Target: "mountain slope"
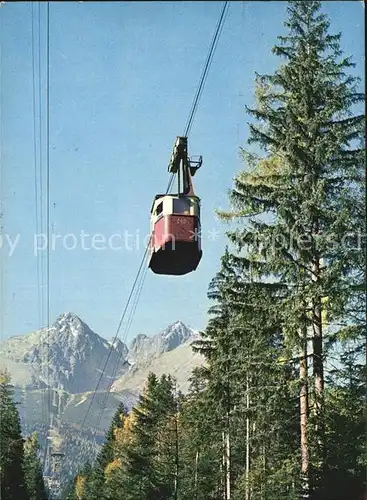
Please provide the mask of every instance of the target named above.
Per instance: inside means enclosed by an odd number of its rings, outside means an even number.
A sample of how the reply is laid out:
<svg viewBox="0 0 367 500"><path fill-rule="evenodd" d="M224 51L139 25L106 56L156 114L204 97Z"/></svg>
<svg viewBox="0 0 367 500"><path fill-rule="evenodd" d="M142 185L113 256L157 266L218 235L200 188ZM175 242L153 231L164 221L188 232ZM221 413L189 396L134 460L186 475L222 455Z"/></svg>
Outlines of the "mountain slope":
<svg viewBox="0 0 367 500"><path fill-rule="evenodd" d="M163 353L171 351L187 341L190 338L195 336L196 334L193 330L180 321L178 321L168 326L165 330L164 330L156 335L149 337L143 334L138 335L132 342L129 347L128 355L127 359L131 365L143 363L150 359L155 358Z"/></svg>
<svg viewBox="0 0 367 500"><path fill-rule="evenodd" d="M13 337L5 341L0 348L0 366L8 368L12 376L13 384L30 388L53 387L59 387L71 393L78 393L94 389L100 377L101 369L105 364L108 355L110 356L108 365L100 383L100 389L106 389L110 383L116 364L120 359L118 375L128 368L125 362L128 350L126 345L120 341L113 345L92 331L78 316L69 312L59 316L50 328L44 328L28 335Z"/></svg>
<svg viewBox="0 0 367 500"><path fill-rule="evenodd" d="M169 374L177 380L177 388L184 393L188 391L189 387L189 378L193 369L203 364L203 357L199 354L192 352L191 344L195 337L191 337L184 343L174 349L151 358L144 358L139 360L112 385L111 392L118 392L125 389L139 394L143 388L149 373L152 372L159 376L165 374Z"/></svg>

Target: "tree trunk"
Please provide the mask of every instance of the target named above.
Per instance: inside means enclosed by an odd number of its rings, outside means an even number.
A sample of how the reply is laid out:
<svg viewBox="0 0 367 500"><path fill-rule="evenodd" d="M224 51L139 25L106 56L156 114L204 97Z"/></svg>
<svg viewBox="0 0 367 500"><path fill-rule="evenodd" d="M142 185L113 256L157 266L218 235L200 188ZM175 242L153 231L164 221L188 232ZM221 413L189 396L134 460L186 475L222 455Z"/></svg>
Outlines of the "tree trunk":
<svg viewBox="0 0 367 500"><path fill-rule="evenodd" d="M249 398L249 385L248 376L247 374L246 381L246 477L246 483L245 500L249 500L250 496L249 491L249 482L250 460L250 445L249 441L250 437L250 422L248 414L249 410L250 401Z"/></svg>
<svg viewBox="0 0 367 500"><path fill-rule="evenodd" d="M199 452L197 449L195 459L195 467L194 486L194 500L197 500L198 494L198 464L199 456Z"/></svg>
<svg viewBox="0 0 367 500"><path fill-rule="evenodd" d="M261 485L261 497L262 499L266 499L266 490L267 492L266 485L266 469L267 465L266 458L266 448L265 443L262 447L263 463L263 477L264 479Z"/></svg>
<svg viewBox="0 0 367 500"><path fill-rule="evenodd" d="M175 428L174 427L175 434L175 465L174 486L174 500L178 500L178 490L179 484L178 486L179 474L179 443L178 422L178 411L179 413L178 401L177 403L174 422Z"/></svg>
<svg viewBox="0 0 367 500"><path fill-rule="evenodd" d="M231 466L230 445L230 437L229 414L227 414L227 420L226 441L226 448L225 446L226 454L226 500L230 500L231 496Z"/></svg>
<svg viewBox="0 0 367 500"><path fill-rule="evenodd" d="M225 440L225 433L226 432L222 431L222 453L221 474L221 486L222 490L223 500L227 500L226 489L226 484L225 480L226 474L226 461Z"/></svg>
<svg viewBox="0 0 367 500"><path fill-rule="evenodd" d="M300 435L301 457L301 499L309 499L310 495L309 453L308 434L308 373L307 350L307 329L306 325L301 333L301 350L299 370L300 386Z"/></svg>
<svg viewBox="0 0 367 500"><path fill-rule="evenodd" d="M222 432L223 452L222 460L223 480L223 496L224 500L230 500L231 496L230 483L230 440L228 422L228 416L227 414L226 423L226 429Z"/></svg>
<svg viewBox="0 0 367 500"><path fill-rule="evenodd" d="M175 464L174 485L174 499L177 500L178 496L178 482L179 468L178 447L177 423L177 419L176 417L175 424Z"/></svg>
<svg viewBox="0 0 367 500"><path fill-rule="evenodd" d="M316 473L315 482L316 490L319 490L319 495L323 496L320 488L325 461L324 433L323 416L324 377L323 364L322 308L322 301L320 296L313 299L312 306L312 334L313 356L314 395L313 409L315 422L316 450L317 455L316 460ZM316 258L313 263L312 268L312 278L315 283L320 280L320 259Z"/></svg>
<svg viewBox="0 0 367 500"><path fill-rule="evenodd" d="M313 341L313 370L315 382L315 411L316 415L321 415L322 410L324 383L323 364L323 348L322 325L322 304L321 297L318 297L313 300L312 315ZM313 281L317 282L320 278L320 261L317 259L313 264L312 269Z"/></svg>

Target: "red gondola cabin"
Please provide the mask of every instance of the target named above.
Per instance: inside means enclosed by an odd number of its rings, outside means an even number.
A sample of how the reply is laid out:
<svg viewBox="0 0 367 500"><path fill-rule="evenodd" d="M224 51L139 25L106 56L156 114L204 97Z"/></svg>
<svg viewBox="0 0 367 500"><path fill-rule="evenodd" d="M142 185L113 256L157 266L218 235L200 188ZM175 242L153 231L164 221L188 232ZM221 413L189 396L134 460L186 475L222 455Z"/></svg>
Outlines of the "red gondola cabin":
<svg viewBox="0 0 367 500"><path fill-rule="evenodd" d="M151 213L150 259L149 266L155 274L176 275L183 275L196 270L202 255L200 235L200 199L194 194L191 177L200 166L202 162L201 158L195 162L189 160L187 154L187 137L178 137L169 167L169 171L173 174L178 173L178 194L159 194L154 197ZM182 192L180 192L180 185L182 181Z"/></svg>

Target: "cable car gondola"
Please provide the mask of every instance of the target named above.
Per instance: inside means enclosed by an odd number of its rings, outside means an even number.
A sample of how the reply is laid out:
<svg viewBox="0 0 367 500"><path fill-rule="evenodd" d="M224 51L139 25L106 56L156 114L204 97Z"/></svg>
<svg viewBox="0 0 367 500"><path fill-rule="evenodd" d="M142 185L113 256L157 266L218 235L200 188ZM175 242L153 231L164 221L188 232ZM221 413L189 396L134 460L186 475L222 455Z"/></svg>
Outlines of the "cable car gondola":
<svg viewBox="0 0 367 500"><path fill-rule="evenodd" d="M177 137L168 170L172 174L178 174L178 194L157 194L154 199L151 210L151 228L149 268L156 274L171 275L183 275L196 270L202 256L200 233L200 198L195 195L193 187L192 178L202 163L202 156L196 161L188 158L187 137Z"/></svg>

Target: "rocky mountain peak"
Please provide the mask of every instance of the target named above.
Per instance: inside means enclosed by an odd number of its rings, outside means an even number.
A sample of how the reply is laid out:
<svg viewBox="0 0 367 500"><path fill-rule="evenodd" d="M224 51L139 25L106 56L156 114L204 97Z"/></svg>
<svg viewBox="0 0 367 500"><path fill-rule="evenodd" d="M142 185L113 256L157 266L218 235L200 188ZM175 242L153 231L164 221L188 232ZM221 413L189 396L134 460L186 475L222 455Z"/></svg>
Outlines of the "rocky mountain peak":
<svg viewBox="0 0 367 500"><path fill-rule="evenodd" d="M149 358L153 358L165 352L169 352L184 343L192 337L195 336L195 332L181 321L176 321L158 334L154 336L150 337L144 334L137 335L132 342L129 349L128 359L131 364L135 364L139 359L139 362L143 362Z"/></svg>
<svg viewBox="0 0 367 500"><path fill-rule="evenodd" d="M138 334L132 341L130 344L129 348L129 352L135 352L138 347L147 340L150 338L145 334Z"/></svg>
<svg viewBox="0 0 367 500"><path fill-rule="evenodd" d="M67 325L71 325L77 328L81 326L86 324L81 320L79 316L78 316L72 312L66 312L61 314L56 318L54 325L61 325L59 326Z"/></svg>
<svg viewBox="0 0 367 500"><path fill-rule="evenodd" d="M126 344L124 344L118 337L115 341L115 339L110 340L109 343L109 344L123 357L121 358L125 360L127 356L129 350Z"/></svg>
<svg viewBox="0 0 367 500"><path fill-rule="evenodd" d="M74 338L83 337L94 337L96 334L89 328L87 324L82 321L77 315L71 312L67 312L58 316L56 320L50 328L48 332L53 333L53 336L58 335L61 341L64 342L66 338L70 336Z"/></svg>
<svg viewBox="0 0 367 500"><path fill-rule="evenodd" d="M0 358L6 358L5 365L9 364L9 361L21 363L29 373L29 381L27 385L34 387L48 386L60 387L69 392L74 393L90 390L94 387L100 376L100 369L108 358L109 362L100 385L101 390L108 385L111 377L114 373L114 366L119 366L119 375L127 369L125 363L128 347L120 341L115 342L110 353L111 343L94 332L75 314L71 312L65 312L57 317L56 321L50 326L27 335L13 337L5 341L0 351Z"/></svg>
<svg viewBox="0 0 367 500"><path fill-rule="evenodd" d="M166 328L160 335L164 338L168 339L173 337L177 339L178 345L184 342L190 338L194 334L193 330L188 327L181 321L177 321Z"/></svg>
<svg viewBox="0 0 367 500"><path fill-rule="evenodd" d="M176 321L156 335L150 337L145 334L140 334L135 337L128 348L120 339L106 340L96 333L78 316L72 312L64 312L58 316L52 326L41 329L27 335L13 337L5 341L0 348L0 363L16 371L15 383L22 373L22 385L33 388L44 387L59 387L70 393L84 392L94 389L106 360L109 360L99 388L102 390L110 384L111 380L123 376L134 364L134 370L138 367L146 365L163 354L174 350L196 336L196 332L187 326L181 321ZM117 374L113 369L118 366Z"/></svg>

